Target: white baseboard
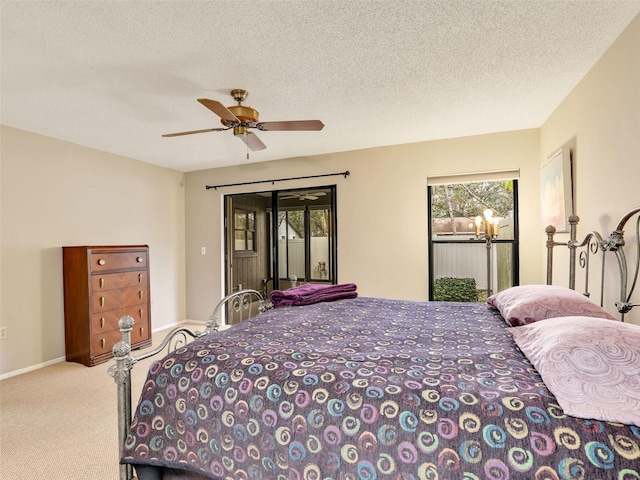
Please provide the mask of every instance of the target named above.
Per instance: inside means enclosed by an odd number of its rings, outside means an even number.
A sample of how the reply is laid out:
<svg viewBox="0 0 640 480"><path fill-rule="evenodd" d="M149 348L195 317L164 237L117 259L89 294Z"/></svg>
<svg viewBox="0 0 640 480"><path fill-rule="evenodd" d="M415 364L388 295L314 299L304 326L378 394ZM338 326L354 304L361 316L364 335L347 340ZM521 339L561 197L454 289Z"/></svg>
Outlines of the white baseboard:
<svg viewBox="0 0 640 480"><path fill-rule="evenodd" d="M198 324L205 325L207 321L193 320L184 320L186 321L176 322L172 323L168 325L164 325L160 327L152 328L152 333L162 332L163 331L172 329L176 327L185 325L186 324Z"/></svg>
<svg viewBox="0 0 640 480"><path fill-rule="evenodd" d="M19 375L33 371L58 363L66 361L66 357L62 356L48 361L13 371L0 375L0 381ZM153 329L152 328L152 333L161 332L185 324L200 324L205 325L207 321L189 320L181 322L176 322L172 324ZM226 326L221 326L221 329L226 328Z"/></svg>
<svg viewBox="0 0 640 480"><path fill-rule="evenodd" d="M191 324L197 324L206 325L207 321L205 320L186 320L180 323L181 324L186 324L184 323Z"/></svg>
<svg viewBox="0 0 640 480"><path fill-rule="evenodd" d="M63 362L66 360L64 356L49 361L34 365L21 369L10 372L0 375L0 381L9 378L22 374L37 370L57 363Z"/></svg>

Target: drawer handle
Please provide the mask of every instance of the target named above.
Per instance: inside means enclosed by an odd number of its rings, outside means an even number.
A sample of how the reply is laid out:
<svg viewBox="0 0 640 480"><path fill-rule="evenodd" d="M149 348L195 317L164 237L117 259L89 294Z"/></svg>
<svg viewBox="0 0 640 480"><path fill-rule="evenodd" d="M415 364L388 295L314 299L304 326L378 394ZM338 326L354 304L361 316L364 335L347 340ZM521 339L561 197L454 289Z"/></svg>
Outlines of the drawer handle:
<svg viewBox="0 0 640 480"><path fill-rule="evenodd" d="M101 340L101 348L104 349L106 345L106 341L103 337Z"/></svg>
<svg viewBox="0 0 640 480"><path fill-rule="evenodd" d="M102 266L106 264L106 260L104 259L99 259L98 261L98 265L101 265Z"/></svg>
<svg viewBox="0 0 640 480"><path fill-rule="evenodd" d="M102 288L104 287L104 278L100 278L100 279L99 283L101 289Z"/></svg>
<svg viewBox="0 0 640 480"><path fill-rule="evenodd" d="M101 317L101 328L104 328L105 324L105 318L103 317Z"/></svg>
<svg viewBox="0 0 640 480"><path fill-rule="evenodd" d="M139 283L142 283L143 274L138 274L138 279Z"/></svg>
<svg viewBox="0 0 640 480"><path fill-rule="evenodd" d="M142 337L144 334L144 327L140 327L140 336Z"/></svg>
<svg viewBox="0 0 640 480"><path fill-rule="evenodd" d="M138 263L142 263L144 259L142 258L144 257L138 256L140 257L136 257L138 258L136 259Z"/></svg>
<svg viewBox="0 0 640 480"><path fill-rule="evenodd" d="M143 297L143 293L144 293L141 289L139 292L139 299L142 299Z"/></svg>
<svg viewBox="0 0 640 480"><path fill-rule="evenodd" d="M100 303L101 307L104 307L105 303L105 297L100 297Z"/></svg>
<svg viewBox="0 0 640 480"><path fill-rule="evenodd" d="M143 316L143 309L139 309L139 317L142 318Z"/></svg>

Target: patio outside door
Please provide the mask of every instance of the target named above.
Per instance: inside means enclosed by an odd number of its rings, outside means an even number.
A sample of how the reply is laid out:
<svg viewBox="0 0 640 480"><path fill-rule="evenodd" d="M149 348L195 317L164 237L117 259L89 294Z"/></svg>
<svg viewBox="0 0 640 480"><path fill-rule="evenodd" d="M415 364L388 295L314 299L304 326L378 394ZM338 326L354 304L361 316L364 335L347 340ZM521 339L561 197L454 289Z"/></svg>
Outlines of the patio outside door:
<svg viewBox="0 0 640 480"><path fill-rule="evenodd" d="M226 294L247 288L259 291L267 298L273 289L284 289L305 283L337 283L336 224L335 208L336 198L336 186L332 185L307 189L286 190L232 195L225 196L225 262ZM234 323L233 314L228 312L229 323Z"/></svg>

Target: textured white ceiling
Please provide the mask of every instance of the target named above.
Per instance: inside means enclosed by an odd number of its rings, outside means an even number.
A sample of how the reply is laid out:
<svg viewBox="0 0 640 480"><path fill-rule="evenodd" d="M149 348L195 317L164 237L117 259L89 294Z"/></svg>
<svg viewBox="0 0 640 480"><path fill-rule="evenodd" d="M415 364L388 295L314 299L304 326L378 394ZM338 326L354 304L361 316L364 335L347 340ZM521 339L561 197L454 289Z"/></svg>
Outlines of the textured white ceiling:
<svg viewBox="0 0 640 480"><path fill-rule="evenodd" d="M1 87L0 120L3 124L183 171L246 163L246 146L229 131L162 139L164 133L219 127L219 118L195 100L204 96L233 106L229 90L242 87L250 92L246 103L259 111L261 121L320 119L326 124L322 132L256 132L268 149L251 153L251 162L502 131L539 127L640 11L640 0L599 0L587 1L539 0L309 1L24 1L1 1Z"/></svg>

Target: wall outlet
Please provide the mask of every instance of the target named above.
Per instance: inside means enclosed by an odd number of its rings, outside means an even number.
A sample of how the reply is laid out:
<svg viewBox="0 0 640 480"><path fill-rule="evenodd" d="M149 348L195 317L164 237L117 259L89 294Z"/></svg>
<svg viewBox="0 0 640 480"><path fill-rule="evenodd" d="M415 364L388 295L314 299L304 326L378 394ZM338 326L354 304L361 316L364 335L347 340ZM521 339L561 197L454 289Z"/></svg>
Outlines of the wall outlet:
<svg viewBox="0 0 640 480"><path fill-rule="evenodd" d="M206 247L202 246L201 249L201 255L206 255Z"/></svg>
<svg viewBox="0 0 640 480"><path fill-rule="evenodd" d="M8 334L7 327L5 326L1 327L0 328L0 339L4 339L7 338Z"/></svg>

